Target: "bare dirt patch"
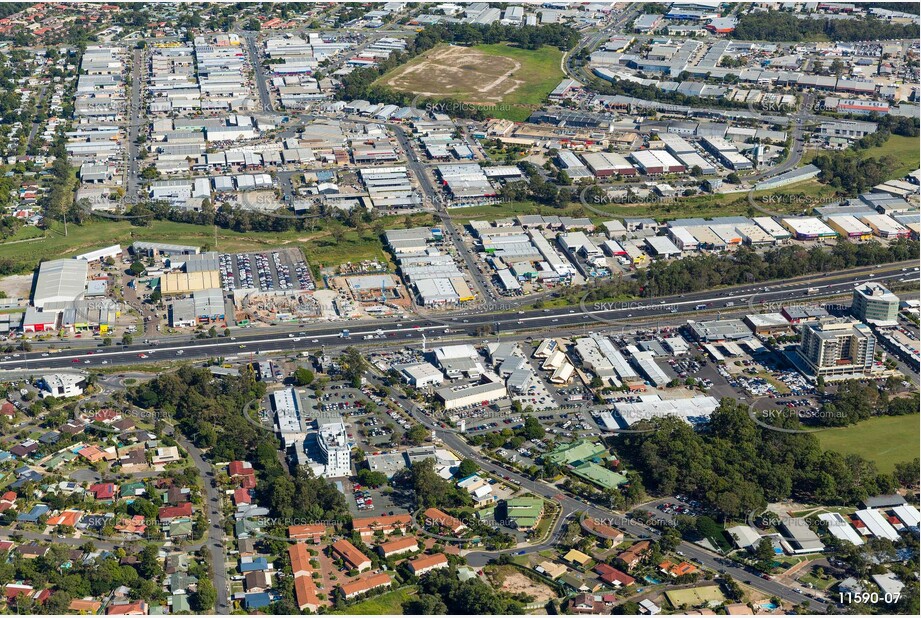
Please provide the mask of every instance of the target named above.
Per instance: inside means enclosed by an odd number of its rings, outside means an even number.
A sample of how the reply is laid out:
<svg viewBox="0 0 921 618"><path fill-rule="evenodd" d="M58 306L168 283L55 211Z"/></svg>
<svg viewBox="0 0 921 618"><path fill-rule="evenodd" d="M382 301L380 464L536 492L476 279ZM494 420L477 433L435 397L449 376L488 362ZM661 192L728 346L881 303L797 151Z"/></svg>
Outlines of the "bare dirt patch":
<svg viewBox="0 0 921 618"><path fill-rule="evenodd" d="M413 92L427 97L456 97L472 103L496 103L525 83L515 78L515 73L521 69L521 63L512 58L491 55L475 49L455 46L446 46L431 50L418 59L400 68L384 82L389 87L397 90Z"/></svg>
<svg viewBox="0 0 921 618"><path fill-rule="evenodd" d="M497 587L503 591L513 594L522 594L527 595L533 598L535 602L545 602L556 597L555 593L550 587L545 584L534 581L519 571L512 568L501 570L493 576L494 581L498 581Z"/></svg>

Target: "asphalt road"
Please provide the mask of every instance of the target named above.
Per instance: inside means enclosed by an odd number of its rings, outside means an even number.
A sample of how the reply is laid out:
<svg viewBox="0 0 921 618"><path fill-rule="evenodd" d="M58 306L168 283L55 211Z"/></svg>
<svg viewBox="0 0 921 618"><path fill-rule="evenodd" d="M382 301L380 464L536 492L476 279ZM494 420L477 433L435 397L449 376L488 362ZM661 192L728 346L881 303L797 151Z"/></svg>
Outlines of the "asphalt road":
<svg viewBox="0 0 921 618"><path fill-rule="evenodd" d="M273 111L273 107L270 93L268 89L260 60L256 46L257 33L251 32L245 32L243 35L245 39L248 51L261 104L264 112L269 112Z"/></svg>
<svg viewBox="0 0 921 618"><path fill-rule="evenodd" d="M0 370L25 371L56 368L89 369L105 366L154 363L158 361L216 357L250 357L256 354L289 353L308 349L371 345L398 345L397 341L447 336L478 338L478 327L498 325L502 336L535 331L559 335L566 331L590 331L603 328L630 327L640 321L659 320L680 323L699 314L710 316L714 313L779 311L779 303L815 303L818 297L848 294L858 282L898 280L910 277L917 281L918 275L911 271L916 261L873 267L863 268L795 279L733 287L718 291L709 291L619 303L586 303L581 306L512 312L486 312L467 315L461 312L426 318L349 321L336 324L322 323L267 329L255 329L253 334L193 340L183 337L161 337L158 343L88 349L80 348L9 354L0 359ZM340 337L344 328L351 332L348 338Z"/></svg>
<svg viewBox="0 0 921 618"><path fill-rule="evenodd" d="M467 553L463 556L472 567L481 567L501 554L519 555L537 553L553 547L559 540L565 523L579 513L608 523L634 538L655 540L661 535L652 528L616 513L589 503L568 494L561 493L559 488L533 480L483 457L479 451L471 446L455 432L445 430L416 406L413 402L400 395L399 402L416 420L430 429L450 448L462 457L472 459L485 471L501 477L532 493L557 502L561 507L561 512L553 528L544 542L522 549L518 548L493 552L477 551ZM829 609L826 604L807 597L776 581L762 579L758 574L699 546L683 542L677 547L686 557L716 572L722 572L771 596L775 596L795 604L809 603L811 612L824 613Z"/></svg>

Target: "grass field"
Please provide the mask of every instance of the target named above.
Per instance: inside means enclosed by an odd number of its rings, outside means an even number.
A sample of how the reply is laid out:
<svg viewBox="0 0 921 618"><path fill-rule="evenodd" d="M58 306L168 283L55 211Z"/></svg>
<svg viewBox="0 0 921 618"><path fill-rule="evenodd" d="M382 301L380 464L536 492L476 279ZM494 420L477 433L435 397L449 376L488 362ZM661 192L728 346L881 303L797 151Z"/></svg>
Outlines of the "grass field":
<svg viewBox="0 0 921 618"><path fill-rule="evenodd" d="M73 256L91 249L117 243L126 246L135 241L159 241L200 246L205 249L231 252L268 249L274 247L297 246L302 248L309 263L314 266L335 266L348 261L356 262L367 259L389 260L381 241L369 226L360 231L346 227L340 242L331 231L336 224L323 221L314 230L275 232L238 232L207 226L153 220L146 226L134 226L129 221L93 220L80 225L69 225L67 237L61 224L55 223L42 238L17 242L8 241L0 244L0 259L10 259L21 264L23 271L32 270L41 260ZM385 229L406 226L405 217L382 217L381 222ZM429 213L411 216L410 225L430 225L434 220Z"/></svg>
<svg viewBox="0 0 921 618"><path fill-rule="evenodd" d="M890 171L889 179L901 179L910 172L921 167L921 154L918 147L918 138L914 138L896 135L891 135L884 145L857 152L852 150L846 151L863 159L868 158L880 158L884 156L891 156L898 160L899 164ZM810 150L803 159L803 165L811 162L820 151Z"/></svg>
<svg viewBox="0 0 921 618"><path fill-rule="evenodd" d="M562 80L564 75L560 68L562 53L558 48L545 46L537 50L527 50L504 44L469 46L439 45L380 77L374 84L399 91L409 92L433 99L452 99L487 108L490 116L518 121L524 121L530 114Z"/></svg>
<svg viewBox="0 0 921 618"><path fill-rule="evenodd" d="M367 615L398 615L402 614L402 603L414 595L416 590L415 586L410 586L392 591L360 602L350 606L340 611L330 612L334 614Z"/></svg>
<svg viewBox="0 0 921 618"><path fill-rule="evenodd" d="M921 438L918 415L894 416L886 416L873 418L848 427L829 429L816 433L822 448L848 454L857 454L876 463L881 472L891 472L896 464L909 461L918 456L918 445Z"/></svg>

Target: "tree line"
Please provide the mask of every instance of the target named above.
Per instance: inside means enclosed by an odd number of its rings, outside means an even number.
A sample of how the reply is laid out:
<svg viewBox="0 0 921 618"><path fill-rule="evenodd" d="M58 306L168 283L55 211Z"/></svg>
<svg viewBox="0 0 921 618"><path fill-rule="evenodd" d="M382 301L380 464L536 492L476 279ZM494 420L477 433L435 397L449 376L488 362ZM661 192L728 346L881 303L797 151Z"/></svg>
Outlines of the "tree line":
<svg viewBox="0 0 921 618"><path fill-rule="evenodd" d="M741 16L731 37L742 40L759 40L779 42L797 42L807 40L815 40L823 35L833 41L872 41L902 39L918 39L917 27L912 24L894 24L870 16L858 19L799 18L791 13L774 11L768 12L754 12Z"/></svg>
<svg viewBox="0 0 921 618"><path fill-rule="evenodd" d="M642 476L645 487L661 495L688 494L702 499L723 518L742 518L753 512L761 512L769 502L791 499L830 505L853 505L871 495L894 492L902 480L895 474L880 474L875 464L858 456L823 450L816 436L808 433L788 433L765 428L755 423L746 404L724 398L705 429L698 431L681 419L668 417L642 422L651 429L650 433L617 437L618 453ZM799 425L797 419L785 417L779 421L792 429Z"/></svg>
<svg viewBox="0 0 921 618"><path fill-rule="evenodd" d="M836 393L830 396L823 404L820 414L813 420L812 424L823 426L844 426L851 425L875 416L898 416L919 413L919 393L915 391L907 395L890 398L888 390L875 384L851 380L841 384Z"/></svg>
<svg viewBox="0 0 921 618"><path fill-rule="evenodd" d="M792 278L822 272L829 272L857 267L916 259L921 247L918 241L903 239L884 245L876 241L857 244L841 239L830 251L818 246L807 248L796 245L781 246L761 253L749 247L739 247L734 253L706 254L694 255L678 260L653 262L648 267L637 272L635 279L621 278L592 286L584 297L586 301L598 301L623 296L650 297L686 293L755 282ZM584 289L564 289L557 294L574 304L583 298Z"/></svg>

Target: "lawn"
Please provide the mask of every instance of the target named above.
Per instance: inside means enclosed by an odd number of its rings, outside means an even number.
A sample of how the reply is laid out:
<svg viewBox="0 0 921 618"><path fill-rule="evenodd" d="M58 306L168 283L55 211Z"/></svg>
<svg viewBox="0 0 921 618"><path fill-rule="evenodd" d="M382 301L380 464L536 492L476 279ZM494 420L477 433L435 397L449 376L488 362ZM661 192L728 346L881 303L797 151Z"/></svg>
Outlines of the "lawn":
<svg viewBox="0 0 921 618"><path fill-rule="evenodd" d="M892 169L889 179L901 179L910 172L921 167L921 157L918 146L918 138L895 135L891 135L887 141L881 146L871 148L862 151L846 150L845 152L863 159L870 158L880 158L884 156L891 156L899 161L898 166ZM803 157L803 164L810 163L822 150L811 150Z"/></svg>
<svg viewBox="0 0 921 618"><path fill-rule="evenodd" d="M340 611L334 611L329 613L336 614L365 615L402 615L402 602L414 596L416 589L415 585L388 592L384 594L367 599L346 608Z"/></svg>
<svg viewBox="0 0 921 618"><path fill-rule="evenodd" d="M857 454L876 463L879 470L884 473L891 472L897 463L910 461L918 456L918 445L921 438L918 414L905 416L885 416L873 418L848 427L829 429L816 433L821 445L824 449L836 451L847 454Z"/></svg>
<svg viewBox="0 0 921 618"><path fill-rule="evenodd" d="M348 261L356 262L367 259L389 260L381 241L369 225L361 231L345 227L341 241L337 241L331 230L338 224L322 221L313 230L274 232L239 232L208 226L153 220L146 226L136 226L125 220L92 220L81 225L69 224L66 237L62 224L55 222L42 239L19 242L0 243L0 259L10 259L20 264L20 270L24 272L34 269L41 260L68 257L109 244L118 243L125 247L136 241L158 241L199 246L206 250L215 250L227 252L262 250L274 247L297 246L303 250L309 263L314 266L336 266ZM400 216L380 217L384 229L433 224L431 214L418 214L408 218Z"/></svg>
<svg viewBox="0 0 921 618"><path fill-rule="evenodd" d="M537 50L527 50L505 44L480 45L468 47L441 44L389 72L376 81L375 85L399 91L418 94L430 99L451 99L484 107L492 117L521 121L525 120L536 106L540 105L565 76L560 68L562 52L555 47L545 46Z"/></svg>

